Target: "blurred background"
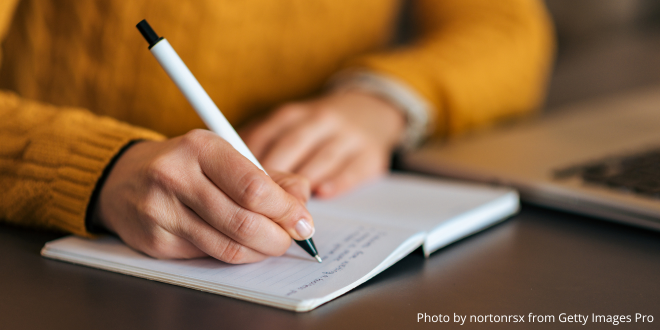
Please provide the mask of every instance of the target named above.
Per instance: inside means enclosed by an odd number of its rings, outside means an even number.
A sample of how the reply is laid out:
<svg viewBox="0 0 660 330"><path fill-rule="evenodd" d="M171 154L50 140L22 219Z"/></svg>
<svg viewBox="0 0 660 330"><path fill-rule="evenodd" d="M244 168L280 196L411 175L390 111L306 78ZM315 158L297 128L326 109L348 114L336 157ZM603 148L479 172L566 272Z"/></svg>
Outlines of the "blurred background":
<svg viewBox="0 0 660 330"><path fill-rule="evenodd" d="M546 108L553 108L579 100L611 94L660 83L660 0L546 0L546 4L555 22L558 40L556 63L546 103Z"/></svg>
<svg viewBox="0 0 660 330"><path fill-rule="evenodd" d="M554 22L557 35L557 50L554 70L549 87L545 108L554 109L566 104L586 99L618 93L653 85L660 85L660 0L544 0ZM404 1L396 43L408 43L414 35L411 1Z"/></svg>

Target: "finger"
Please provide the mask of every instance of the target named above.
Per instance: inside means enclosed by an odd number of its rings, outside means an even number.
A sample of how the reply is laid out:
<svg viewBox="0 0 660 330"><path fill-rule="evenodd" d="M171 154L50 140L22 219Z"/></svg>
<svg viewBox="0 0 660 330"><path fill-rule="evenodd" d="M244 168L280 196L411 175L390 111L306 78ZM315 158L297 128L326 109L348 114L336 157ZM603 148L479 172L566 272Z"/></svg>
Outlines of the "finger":
<svg viewBox="0 0 660 330"><path fill-rule="evenodd" d="M274 171L269 171L271 178L283 189L290 194L297 198L302 204L306 204L309 199L311 195L310 181L305 177L301 175L294 174Z"/></svg>
<svg viewBox="0 0 660 330"><path fill-rule="evenodd" d="M174 234L160 227L151 232L149 238L143 237L137 240L130 239L123 239L126 244L139 251L141 251L154 258L163 259L187 259L207 256L207 253L202 251L189 241Z"/></svg>
<svg viewBox="0 0 660 330"><path fill-rule="evenodd" d="M243 137L244 141L251 151L258 159L262 159L266 151L275 139L278 136L309 114L306 107L296 104L290 104L277 109L273 114L265 120L259 123L251 125L245 130L241 132Z"/></svg>
<svg viewBox="0 0 660 330"><path fill-rule="evenodd" d="M190 242L201 251L214 258L232 264L238 264L256 262L266 259L268 256L252 249L234 240L212 227L191 210L184 206L184 211L186 214L186 220L178 223L178 227L174 229L174 233Z"/></svg>
<svg viewBox="0 0 660 330"><path fill-rule="evenodd" d="M326 181L321 184L315 192L318 197L325 198L330 198L346 191L359 184L376 178L384 174L387 168L387 161L380 157L371 153L364 153L351 160L337 173Z"/></svg>
<svg viewBox="0 0 660 330"><path fill-rule="evenodd" d="M278 224L294 239L299 240L306 239L312 236L314 232L313 221L311 216L304 206L296 198L285 191L267 175L239 153L224 140L215 135L213 140L206 143L204 150L199 156L199 162L202 172L221 190L230 198L245 209L265 216Z"/></svg>
<svg viewBox="0 0 660 330"><path fill-rule="evenodd" d="M183 259L207 256L192 243L173 234L172 227L187 217L179 205L178 201L161 190L157 190L150 195L146 203L136 203L128 216L120 216L113 231L129 246L152 257L162 259Z"/></svg>
<svg viewBox="0 0 660 330"><path fill-rule="evenodd" d="M199 175L188 184L186 188L177 193L177 197L182 204L181 207L186 209L190 208L197 219L204 222L206 229L212 231L237 243L264 255L275 256L282 255L288 248L291 242L291 238L287 232L276 223L263 215L245 209L237 204L226 195L205 176L200 171ZM232 252L238 248L230 245L229 248ZM211 234L206 234L207 239L212 239ZM223 252L222 256L226 259L228 254ZM202 229L198 225L196 229ZM224 238L223 242L228 240Z"/></svg>
<svg viewBox="0 0 660 330"><path fill-rule="evenodd" d="M335 133L339 123L336 115L328 111L318 111L312 116L303 120L276 138L263 157L263 165L267 167L280 171L289 172L293 172L301 162L311 154L312 150L329 138Z"/></svg>
<svg viewBox="0 0 660 330"><path fill-rule="evenodd" d="M334 173L337 173L342 165L346 163L348 158L354 157L359 147L358 139L351 135L338 135L322 145L313 153L311 157L302 164L296 172L301 175L309 179L312 189L317 188L320 183Z"/></svg>

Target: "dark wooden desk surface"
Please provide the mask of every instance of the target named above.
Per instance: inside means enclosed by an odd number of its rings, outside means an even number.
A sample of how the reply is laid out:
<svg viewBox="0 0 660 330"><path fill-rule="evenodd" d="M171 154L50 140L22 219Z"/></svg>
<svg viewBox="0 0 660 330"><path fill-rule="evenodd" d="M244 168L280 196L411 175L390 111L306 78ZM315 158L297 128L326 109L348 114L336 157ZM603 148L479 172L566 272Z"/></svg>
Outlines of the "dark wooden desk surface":
<svg viewBox="0 0 660 330"><path fill-rule="evenodd" d="M652 314L655 320L652 324L631 323L617 326L626 329L656 329L660 323L660 233L635 228L531 206L524 205L522 212L506 222L448 247L424 260L419 250L351 292L308 313L295 313L183 288L42 258L38 253L46 241L57 238L56 234L0 225L0 329L121 329L128 328L151 329L204 329L209 328L254 329L317 329L439 327L437 323L417 324L417 313L478 315L489 314L541 314L545 315L574 314ZM461 326L451 323L443 325L455 328L495 329L528 328L530 324L474 323ZM557 318L555 323L535 324L538 329L559 329L572 326L560 323ZM608 328L612 326L588 323L584 328Z"/></svg>

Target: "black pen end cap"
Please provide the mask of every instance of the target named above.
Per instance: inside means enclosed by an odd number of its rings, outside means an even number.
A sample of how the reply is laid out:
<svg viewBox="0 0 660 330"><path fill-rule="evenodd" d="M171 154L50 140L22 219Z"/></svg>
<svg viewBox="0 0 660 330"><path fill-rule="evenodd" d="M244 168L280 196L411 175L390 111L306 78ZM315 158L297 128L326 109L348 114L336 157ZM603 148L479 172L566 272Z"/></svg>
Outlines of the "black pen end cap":
<svg viewBox="0 0 660 330"><path fill-rule="evenodd" d="M162 39L163 38L159 37L145 19L141 20L136 26L137 28L145 39L149 44L149 48L150 48L156 44L156 43Z"/></svg>

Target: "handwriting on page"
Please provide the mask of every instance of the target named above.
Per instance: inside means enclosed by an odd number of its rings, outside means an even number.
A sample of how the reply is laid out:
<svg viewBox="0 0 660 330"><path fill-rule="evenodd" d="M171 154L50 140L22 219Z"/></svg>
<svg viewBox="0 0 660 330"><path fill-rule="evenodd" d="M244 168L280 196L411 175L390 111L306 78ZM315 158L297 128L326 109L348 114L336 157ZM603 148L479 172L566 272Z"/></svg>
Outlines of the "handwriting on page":
<svg viewBox="0 0 660 330"><path fill-rule="evenodd" d="M284 256L271 258L258 263L241 265L229 265L210 258L191 260L167 261L140 258L139 262L141 266L166 272L189 276L212 283L225 284L252 290L295 298L302 293L323 287L322 291L339 289L362 277L387 256L401 242L398 238L391 242L392 235L397 236L391 229L368 225L358 224L338 219L331 221L319 221L318 230L315 240L324 263L318 263L297 246L294 243ZM332 278L342 277L340 281L332 281Z"/></svg>
<svg viewBox="0 0 660 330"><path fill-rule="evenodd" d="M248 295L262 295L300 300L313 299L328 296L358 283L364 276L373 271L399 247L415 233L409 230L361 223L329 216L318 216L316 242L324 262L319 264L294 243L284 256L271 258L258 263L241 265L230 265L211 258L204 258L189 260L159 260L147 257L130 249L114 238L109 238L93 241L76 238L69 238L59 244L64 251L69 250L92 261L103 260L103 265L112 265L120 270L128 270L132 273L149 272L169 281L225 292L229 288L233 288L230 293L242 292Z"/></svg>
<svg viewBox="0 0 660 330"><path fill-rule="evenodd" d="M341 219L334 218L321 221L317 224L318 231L315 240L324 263L318 263L297 246L294 243L284 256L271 258L255 264L231 265L209 258L190 260L176 260L164 261L141 257L133 261L136 266L198 279L210 283L228 285L249 290L295 298L302 295L309 298L311 290L315 292L312 296L332 292L350 284L368 273L400 244L405 233L400 234L392 229L369 225L359 224ZM123 263L134 263L125 259Z"/></svg>
<svg viewBox="0 0 660 330"><path fill-rule="evenodd" d="M345 269L351 262L364 254L363 249L368 249L371 245L382 237L386 235L386 232L368 231L363 226L353 232L345 236L339 243L335 243L329 251L322 258L328 263L316 278L289 291L285 296L290 296L328 279L333 275ZM327 265L332 265L328 270Z"/></svg>

